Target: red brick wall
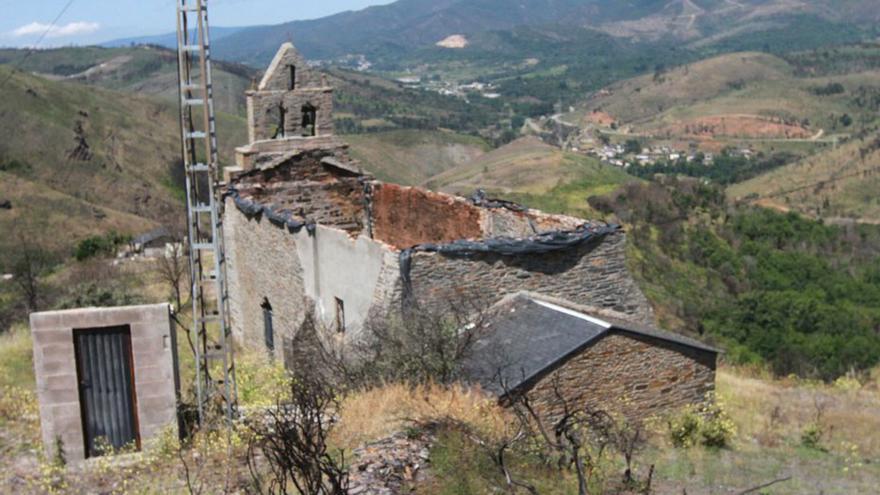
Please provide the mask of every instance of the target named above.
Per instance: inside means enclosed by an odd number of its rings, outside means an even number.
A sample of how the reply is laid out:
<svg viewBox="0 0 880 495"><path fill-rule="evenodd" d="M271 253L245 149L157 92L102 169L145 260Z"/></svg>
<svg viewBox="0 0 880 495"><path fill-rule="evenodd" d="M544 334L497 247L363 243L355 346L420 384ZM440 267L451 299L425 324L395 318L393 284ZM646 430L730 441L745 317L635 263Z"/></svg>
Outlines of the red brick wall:
<svg viewBox="0 0 880 495"><path fill-rule="evenodd" d="M585 403L597 409L619 412L632 419L643 419L670 411L688 404L701 402L709 391L714 390L716 353L625 332L612 331L549 374L539 379L529 390L529 397L543 415L554 418L561 410L555 392L557 388L568 402Z"/></svg>
<svg viewBox="0 0 880 495"><path fill-rule="evenodd" d="M373 226L375 238L400 249L404 249L425 243L446 243L461 239L477 239L483 237L480 209L468 203L463 199L416 188L380 183L373 188Z"/></svg>

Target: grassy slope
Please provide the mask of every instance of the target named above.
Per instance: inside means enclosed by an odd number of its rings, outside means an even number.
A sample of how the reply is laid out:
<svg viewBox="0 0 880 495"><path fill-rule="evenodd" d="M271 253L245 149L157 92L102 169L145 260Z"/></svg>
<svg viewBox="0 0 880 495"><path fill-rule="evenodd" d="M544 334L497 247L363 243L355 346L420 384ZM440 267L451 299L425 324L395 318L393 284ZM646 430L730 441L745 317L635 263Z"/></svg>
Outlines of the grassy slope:
<svg viewBox="0 0 880 495"><path fill-rule="evenodd" d="M880 203L876 192L880 186L878 171L880 152L877 134L873 133L862 139L854 139L834 149L829 149L823 152L729 188L728 193L731 198L749 200L762 205L784 210L791 209L813 216L830 217L848 217L870 222L880 222Z"/></svg>
<svg viewBox="0 0 880 495"><path fill-rule="evenodd" d="M3 180L0 186L0 197L12 197L14 210L0 213L0 220L8 229L13 218L37 219L47 217L56 225L63 224L65 228L57 230L57 240L64 242L114 226L132 233L150 228L153 222L181 213L180 191L172 185L170 171L180 160L177 111L172 104L145 97L129 95L68 82L57 82L17 72L9 81L0 100L0 135L5 136L0 145L0 161L17 180ZM218 118L222 157L230 157L232 145L245 141L243 119L221 114ZM74 130L79 122L93 156L88 160L71 158L70 153L76 146ZM93 213L100 210L109 216L97 222ZM0 250L9 246L10 236L2 236ZM0 78L8 74L8 68L0 67ZM140 226L136 217L146 218Z"/></svg>
<svg viewBox="0 0 880 495"><path fill-rule="evenodd" d="M80 47L63 48L35 51L25 62L21 62L23 51L10 49L0 50L0 64L13 63L22 70L41 74L51 78L68 79L109 89L158 96L171 101L176 101L178 93L177 84L177 56L175 51L149 46L120 48ZM257 71L246 67L217 61L213 68L214 95L216 108L220 111L240 115L245 113L243 94L250 84Z"/></svg>
<svg viewBox="0 0 880 495"><path fill-rule="evenodd" d="M352 155L363 163L365 168L382 180L411 185L422 184L430 177L464 164L484 154L490 148L483 139L441 131L400 130L379 133L344 136L344 139L350 144Z"/></svg>
<svg viewBox="0 0 880 495"><path fill-rule="evenodd" d="M880 453L879 437L874 433L879 426L880 397L876 380L863 387L826 386L805 382L755 377L742 370L723 368L717 374L718 393L737 428L738 433L731 447L719 450L700 447L686 449L673 447L667 438L665 422L660 421L648 431L647 448L634 456L636 472L644 478L650 466L654 466L653 493L668 494L694 493L705 494L733 494L775 479L791 476L790 480L758 493L797 495L808 493L844 494L873 493L880 476L880 468L870 460ZM456 430L442 431L432 451L431 464L434 476L415 491L421 494L491 493L505 483L485 451ZM539 488L540 494L577 494L576 478L572 475L508 452L508 462L517 477ZM802 432L815 418L816 402L827 404L822 422L825 433L820 449L809 449L800 445ZM607 476L604 486L608 489L621 479L623 471L621 459L608 450L600 468ZM619 493L615 491L600 491L601 483L595 493Z"/></svg>
<svg viewBox="0 0 880 495"><path fill-rule="evenodd" d="M632 125L636 132L658 132L669 124L688 121L702 117L733 115L748 115L786 118L809 122L808 128L814 133L823 128L827 133L850 130L836 127L836 119L846 112L856 117L866 112L852 101L852 93L859 87L878 88L877 73L872 71L857 71L832 77L799 77L789 63L776 56L759 53L735 53L712 58L664 72L658 77L647 75L620 82L609 87L610 94L598 94L587 101L586 108L590 110L600 109L610 114L623 123ZM848 92L835 95L819 96L810 91L832 82L842 83Z"/></svg>
<svg viewBox="0 0 880 495"><path fill-rule="evenodd" d="M520 201L533 207L576 214L592 215L585 199L589 196L608 193L622 184L636 179L621 170L601 163L595 159L561 151L532 137L526 137L518 140L484 155L469 163L449 170L432 178L426 183L431 187L451 192L468 195L479 188Z"/></svg>

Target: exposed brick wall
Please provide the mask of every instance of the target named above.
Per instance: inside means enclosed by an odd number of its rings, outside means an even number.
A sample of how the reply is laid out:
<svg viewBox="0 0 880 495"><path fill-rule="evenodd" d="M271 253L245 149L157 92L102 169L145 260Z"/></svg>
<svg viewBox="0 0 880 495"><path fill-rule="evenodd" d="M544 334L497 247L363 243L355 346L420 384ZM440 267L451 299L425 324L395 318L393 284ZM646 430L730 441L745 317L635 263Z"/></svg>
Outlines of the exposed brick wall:
<svg viewBox="0 0 880 495"><path fill-rule="evenodd" d="M653 312L647 300L625 267L625 234L621 232L592 243L586 243L576 248L552 253L517 256L504 256L496 254L475 254L468 258L448 257L438 253L418 252L413 254L411 277L414 296L424 304L441 304L445 301L457 301L462 297L482 299L487 306L506 295L521 291L528 291L548 295L583 305L611 309L628 315L639 322L653 323Z"/></svg>
<svg viewBox="0 0 880 495"><path fill-rule="evenodd" d="M644 419L672 411L682 406L702 402L708 393L714 390L716 354L650 337L612 330L611 332L530 386L527 393L537 410L544 416L550 418L559 417L561 410L556 391L570 403L586 404L594 408L619 412L631 419Z"/></svg>
<svg viewBox="0 0 880 495"><path fill-rule="evenodd" d="M462 239L483 237L481 210L463 199L418 188L404 187L392 184L375 183L373 189L373 226L375 238L403 250L424 243L444 243Z"/></svg>

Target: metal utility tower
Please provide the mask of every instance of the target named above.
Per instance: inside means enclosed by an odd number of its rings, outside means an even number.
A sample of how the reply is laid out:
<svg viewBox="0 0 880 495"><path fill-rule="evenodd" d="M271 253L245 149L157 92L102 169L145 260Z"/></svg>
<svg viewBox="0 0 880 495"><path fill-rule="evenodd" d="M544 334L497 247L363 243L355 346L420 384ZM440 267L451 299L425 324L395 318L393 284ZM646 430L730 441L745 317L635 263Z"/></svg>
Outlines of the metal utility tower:
<svg viewBox="0 0 880 495"><path fill-rule="evenodd" d="M208 20L207 0L179 0L177 7L178 52L182 153L186 176L186 189L188 241L192 287L192 323L190 337L193 344L196 364L196 396L200 424L214 412L222 413L230 421L236 413L237 391L229 325L228 296L225 277L226 261L222 235L221 201L217 194L219 187L219 169L214 108Z"/></svg>

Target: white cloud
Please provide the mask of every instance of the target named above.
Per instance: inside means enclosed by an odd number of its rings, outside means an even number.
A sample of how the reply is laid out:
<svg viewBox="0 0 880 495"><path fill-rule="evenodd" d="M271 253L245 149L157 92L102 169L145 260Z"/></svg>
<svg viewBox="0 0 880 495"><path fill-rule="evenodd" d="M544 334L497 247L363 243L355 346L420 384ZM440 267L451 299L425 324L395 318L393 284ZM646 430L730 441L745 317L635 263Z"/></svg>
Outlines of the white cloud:
<svg viewBox="0 0 880 495"><path fill-rule="evenodd" d="M46 32L46 37L51 38L74 36L90 34L99 30L101 24L92 22L72 22L65 25L57 26L35 22L22 26L12 31L10 34L15 37L38 36Z"/></svg>

